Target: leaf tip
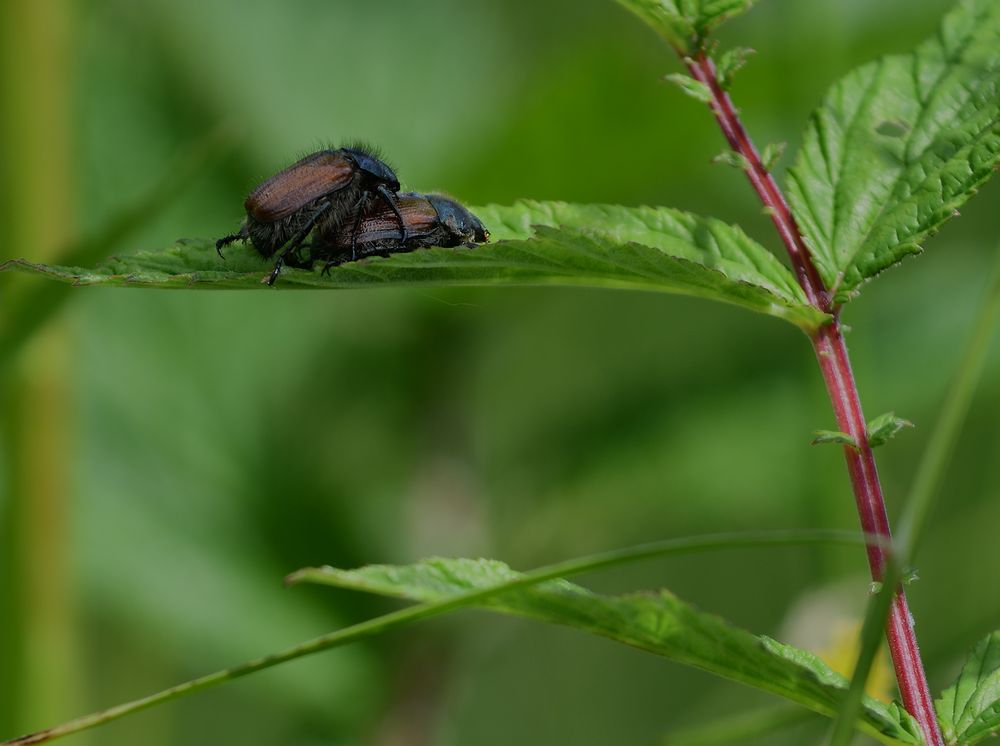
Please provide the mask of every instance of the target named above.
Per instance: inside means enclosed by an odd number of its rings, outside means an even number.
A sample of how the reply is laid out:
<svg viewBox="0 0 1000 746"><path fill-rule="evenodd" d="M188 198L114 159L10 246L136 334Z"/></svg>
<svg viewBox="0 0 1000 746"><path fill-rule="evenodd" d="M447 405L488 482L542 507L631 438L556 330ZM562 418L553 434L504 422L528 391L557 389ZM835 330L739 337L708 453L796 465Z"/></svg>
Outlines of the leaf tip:
<svg viewBox="0 0 1000 746"><path fill-rule="evenodd" d="M703 103L709 103L713 100L713 96L712 92L707 85L690 77L682 73L672 73L664 76L663 80L674 84L679 87L682 92L691 97Z"/></svg>
<svg viewBox="0 0 1000 746"><path fill-rule="evenodd" d="M323 568L311 567L305 567L290 573L283 578L283 585L289 587L300 583L309 581L311 577L319 573L323 572Z"/></svg>
<svg viewBox="0 0 1000 746"><path fill-rule="evenodd" d="M812 445L818 445L831 443L844 445L859 450L859 446L856 440L850 434L839 431L825 430L813 430L814 439L811 442Z"/></svg>
<svg viewBox="0 0 1000 746"><path fill-rule="evenodd" d="M896 416L894 412L890 411L875 418L866 425L868 444L873 448L883 445L905 428L916 426L910 421Z"/></svg>
<svg viewBox="0 0 1000 746"><path fill-rule="evenodd" d="M723 165L739 169L745 172L752 170L752 165L748 159L742 154L731 150L727 150L718 154L711 159L712 165Z"/></svg>
<svg viewBox="0 0 1000 746"><path fill-rule="evenodd" d="M787 147L787 142L781 142L768 144L764 149L761 158L762 164L767 171L772 171L783 155Z"/></svg>

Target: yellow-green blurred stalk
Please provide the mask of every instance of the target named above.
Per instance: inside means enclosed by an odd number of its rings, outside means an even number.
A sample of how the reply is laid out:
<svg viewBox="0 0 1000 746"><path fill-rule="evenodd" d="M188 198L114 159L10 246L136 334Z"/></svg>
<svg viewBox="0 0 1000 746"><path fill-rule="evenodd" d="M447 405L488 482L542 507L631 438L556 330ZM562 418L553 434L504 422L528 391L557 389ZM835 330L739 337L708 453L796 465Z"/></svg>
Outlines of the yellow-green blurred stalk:
<svg viewBox="0 0 1000 746"><path fill-rule="evenodd" d="M2 538L0 577L0 727L5 736L58 719L78 708L73 582L70 565L70 468L72 445L69 337L58 323L38 334L14 361L5 361L2 415L6 482L0 504ZM71 235L74 209L72 127L73 7L70 0L10 0L0 5L0 177L4 186L0 207L0 254L50 259ZM5 306L20 288L7 280L0 289Z"/></svg>

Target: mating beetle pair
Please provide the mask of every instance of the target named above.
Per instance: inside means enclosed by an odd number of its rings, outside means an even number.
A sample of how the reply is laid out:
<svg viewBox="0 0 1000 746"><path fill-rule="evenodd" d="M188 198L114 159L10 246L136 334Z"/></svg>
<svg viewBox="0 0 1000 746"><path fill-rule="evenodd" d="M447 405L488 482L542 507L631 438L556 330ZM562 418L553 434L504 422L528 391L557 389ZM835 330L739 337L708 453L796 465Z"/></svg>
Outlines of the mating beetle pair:
<svg viewBox="0 0 1000 746"><path fill-rule="evenodd" d="M477 218L455 201L439 195L399 194L399 181L391 168L369 149L361 145L332 150L324 150L307 156L256 187L245 201L246 219L238 232L219 239L215 245L221 257L223 247L237 240L248 241L265 259L279 253L266 284L273 285L283 265L308 267L317 259L326 259L325 272L331 266L362 257L410 251L429 246L453 247L463 244L471 247L488 239L488 232ZM311 233L308 259L301 258L298 253Z"/></svg>

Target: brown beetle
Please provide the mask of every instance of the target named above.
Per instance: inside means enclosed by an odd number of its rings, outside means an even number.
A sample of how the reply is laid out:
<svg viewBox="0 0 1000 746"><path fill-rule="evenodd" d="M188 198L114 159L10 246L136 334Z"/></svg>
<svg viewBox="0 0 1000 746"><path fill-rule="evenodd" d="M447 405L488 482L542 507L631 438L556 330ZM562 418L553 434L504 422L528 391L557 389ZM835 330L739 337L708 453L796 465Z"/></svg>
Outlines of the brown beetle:
<svg viewBox="0 0 1000 746"><path fill-rule="evenodd" d="M263 257L268 258L281 250L266 284L273 285L285 262L313 230L329 234L341 230L350 222L351 250L355 255L360 222L376 193L395 216L399 241L408 239L406 224L396 203L399 181L392 169L367 147L356 145L335 150L324 150L308 155L257 186L245 200L246 219L238 232L219 239L215 244L221 257L223 247L237 240L249 241Z"/></svg>
<svg viewBox="0 0 1000 746"><path fill-rule="evenodd" d="M489 240L489 233L480 220L461 204L446 196L435 194L402 193L398 195L398 207L403 219L406 236L401 239L393 213L381 205L374 205L363 217L357 231L352 232L342 227L333 231L316 230L312 247L312 259L326 259L324 273L333 266L362 257L407 252L426 247L455 247L461 245L472 248Z"/></svg>

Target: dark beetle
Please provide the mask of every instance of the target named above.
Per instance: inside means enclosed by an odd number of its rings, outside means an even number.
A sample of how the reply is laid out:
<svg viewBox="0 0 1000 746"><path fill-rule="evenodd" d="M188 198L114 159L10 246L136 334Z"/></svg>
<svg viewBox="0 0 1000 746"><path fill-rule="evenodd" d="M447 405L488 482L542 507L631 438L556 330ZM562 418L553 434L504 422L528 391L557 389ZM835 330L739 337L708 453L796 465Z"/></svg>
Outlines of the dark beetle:
<svg viewBox="0 0 1000 746"><path fill-rule="evenodd" d="M352 254L356 254L356 245L362 217L371 204L373 194L378 194L394 216L398 241L408 240L406 224L396 203L399 181L391 168L366 147L354 146L333 150L325 150L310 154L262 183L251 192L244 204L247 216L239 232L219 239L215 245L221 257L221 248L237 240L249 241L262 256L268 258L282 250L266 283L273 285L283 265L312 230L329 234L346 229Z"/></svg>
<svg viewBox="0 0 1000 746"><path fill-rule="evenodd" d="M364 215L356 233L342 227L333 231L316 230L312 247L312 259L326 259L325 272L332 266L362 257L407 252L426 247L455 247L461 245L471 248L489 240L489 233L480 220L461 204L451 198L435 194L402 193L398 195L398 208L404 223L406 236L401 239L393 213L380 204L374 206Z"/></svg>

